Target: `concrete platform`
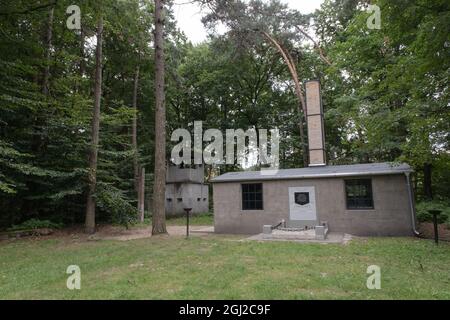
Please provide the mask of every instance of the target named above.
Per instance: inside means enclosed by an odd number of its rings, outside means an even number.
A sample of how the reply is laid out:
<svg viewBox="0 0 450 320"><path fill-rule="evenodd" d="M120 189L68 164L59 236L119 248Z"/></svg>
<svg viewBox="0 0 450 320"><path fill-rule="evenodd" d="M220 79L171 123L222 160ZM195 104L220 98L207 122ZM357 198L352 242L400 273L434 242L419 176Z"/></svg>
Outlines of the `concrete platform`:
<svg viewBox="0 0 450 320"><path fill-rule="evenodd" d="M254 240L259 241L290 241L302 243L325 243L347 244L353 237L349 234L332 232L328 233L326 239L322 240L316 240L314 230L301 231L295 232L282 232L275 230L271 235L263 234L263 233L246 238L241 240L242 241Z"/></svg>
<svg viewBox="0 0 450 320"><path fill-rule="evenodd" d="M214 226L202 227L192 226L192 229L189 231L192 233L214 233Z"/></svg>
<svg viewBox="0 0 450 320"><path fill-rule="evenodd" d="M314 240L316 237L315 231L314 229L304 230L280 230L274 229L271 234L264 234L264 238L265 237L269 239L284 239L303 240Z"/></svg>

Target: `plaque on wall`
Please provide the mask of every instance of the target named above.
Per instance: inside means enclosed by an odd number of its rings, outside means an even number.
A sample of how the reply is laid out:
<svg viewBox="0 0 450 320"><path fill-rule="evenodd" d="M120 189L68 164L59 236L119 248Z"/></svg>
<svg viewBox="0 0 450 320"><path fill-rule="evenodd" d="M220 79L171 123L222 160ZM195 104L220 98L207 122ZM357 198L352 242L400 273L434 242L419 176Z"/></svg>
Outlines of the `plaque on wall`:
<svg viewBox="0 0 450 320"><path fill-rule="evenodd" d="M309 192L295 192L295 203L301 205L305 205L309 203L310 202L309 197Z"/></svg>
<svg viewBox="0 0 450 320"><path fill-rule="evenodd" d="M292 221L317 221L316 204L316 199L315 190L314 186L306 186L302 187L289 187L289 218Z"/></svg>

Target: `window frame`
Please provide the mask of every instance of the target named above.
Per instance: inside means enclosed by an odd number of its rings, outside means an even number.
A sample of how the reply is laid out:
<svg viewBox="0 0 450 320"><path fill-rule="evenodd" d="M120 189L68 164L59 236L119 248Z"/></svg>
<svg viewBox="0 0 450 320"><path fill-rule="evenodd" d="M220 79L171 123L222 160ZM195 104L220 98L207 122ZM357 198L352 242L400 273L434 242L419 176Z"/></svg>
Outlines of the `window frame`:
<svg viewBox="0 0 450 320"><path fill-rule="evenodd" d="M355 211L375 210L375 206L373 192L373 186L372 179L369 177L365 178L358 178L344 179L344 194L345 198L346 210ZM355 205L351 206L349 203L350 197L349 199L348 188L349 184L347 183L355 183L352 185L361 185L361 181L365 181L364 185L367 189L368 187L368 192L369 194L367 198L371 201L371 206L367 206ZM354 199L358 199L357 197L353 197ZM360 182L359 184L356 182ZM359 197L362 198L362 196Z"/></svg>
<svg viewBox="0 0 450 320"><path fill-rule="evenodd" d="M263 183L241 183L241 210L244 211L260 211L264 210L264 206ZM251 186L249 185L253 186L257 185L260 186L260 191L244 191L244 186ZM255 195L254 199L250 200L249 199L245 200L244 197L244 193L251 194ZM249 208L248 205L249 204L245 205L246 202L250 202L252 201L254 205L254 208ZM261 196L261 200L256 200L256 195L259 194L259 192ZM262 204L261 205L260 209L258 206L258 209L256 203L258 203Z"/></svg>

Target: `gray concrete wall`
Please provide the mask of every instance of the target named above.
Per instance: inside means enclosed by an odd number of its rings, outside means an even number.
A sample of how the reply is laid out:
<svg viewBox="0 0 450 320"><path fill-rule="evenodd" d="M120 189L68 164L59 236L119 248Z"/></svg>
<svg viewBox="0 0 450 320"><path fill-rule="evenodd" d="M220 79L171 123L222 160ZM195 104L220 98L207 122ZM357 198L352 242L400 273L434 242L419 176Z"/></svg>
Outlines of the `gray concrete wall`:
<svg viewBox="0 0 450 320"><path fill-rule="evenodd" d="M201 213L205 213L209 211L209 198L208 185L189 183L172 183L166 185L166 216L179 216L185 214L184 208L192 208L192 214Z"/></svg>
<svg viewBox="0 0 450 320"><path fill-rule="evenodd" d="M217 183L213 184L215 231L221 233L256 234L262 232L263 225L277 223L282 219L289 220L289 196L288 187L315 186L317 209L317 217L319 221L328 221L330 232L343 232L361 236L405 236L412 235L412 227L406 179L405 175L388 175L384 176L360 177L372 179L372 184L374 204L374 210L346 210L346 202L344 178L327 178L291 180L263 181L263 192L264 210L242 211L241 190L241 183Z"/></svg>
<svg viewBox="0 0 450 320"><path fill-rule="evenodd" d="M204 166L198 166L194 168L180 168L176 166L169 166L166 172L166 183L188 182L197 183L204 183Z"/></svg>

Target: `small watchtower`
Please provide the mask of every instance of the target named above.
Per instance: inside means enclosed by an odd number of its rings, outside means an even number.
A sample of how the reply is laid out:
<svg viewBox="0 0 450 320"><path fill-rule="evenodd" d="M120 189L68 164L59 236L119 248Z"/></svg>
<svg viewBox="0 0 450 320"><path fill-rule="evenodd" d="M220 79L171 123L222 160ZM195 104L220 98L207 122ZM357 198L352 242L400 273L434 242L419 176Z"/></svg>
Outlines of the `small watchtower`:
<svg viewBox="0 0 450 320"><path fill-rule="evenodd" d="M192 209L191 213L195 214L201 213L205 213L209 211L209 189L208 185L204 183L204 165L198 165L190 167L169 166L166 175L166 216L179 216L185 213L184 208L188 207Z"/></svg>

